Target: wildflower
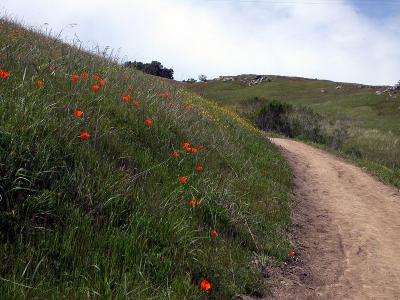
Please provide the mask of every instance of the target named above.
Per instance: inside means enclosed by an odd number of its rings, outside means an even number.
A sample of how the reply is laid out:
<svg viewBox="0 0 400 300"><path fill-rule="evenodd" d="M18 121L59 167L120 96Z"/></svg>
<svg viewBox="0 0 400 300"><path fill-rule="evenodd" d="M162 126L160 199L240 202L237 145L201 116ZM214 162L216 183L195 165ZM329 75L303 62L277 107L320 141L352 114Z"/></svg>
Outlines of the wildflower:
<svg viewBox="0 0 400 300"><path fill-rule="evenodd" d="M123 77L124 80L128 80L129 78L129 76L125 74Z"/></svg>
<svg viewBox="0 0 400 300"><path fill-rule="evenodd" d="M140 103L138 101L134 101L133 104L134 107L138 107Z"/></svg>
<svg viewBox="0 0 400 300"><path fill-rule="evenodd" d="M218 234L215 230L211 230L210 233L211 237L215 238L219 235Z"/></svg>
<svg viewBox="0 0 400 300"><path fill-rule="evenodd" d="M98 85L94 85L90 88L93 89L91 90L95 92L99 90L100 87Z"/></svg>
<svg viewBox="0 0 400 300"><path fill-rule="evenodd" d="M80 133L80 138L83 140L88 140L90 138L90 134L88 132L84 131Z"/></svg>
<svg viewBox="0 0 400 300"><path fill-rule="evenodd" d="M200 288L202 291L206 291L207 292L211 290L212 286L212 284L208 281L205 279L203 279L200 283Z"/></svg>
<svg viewBox="0 0 400 300"><path fill-rule="evenodd" d="M77 75L71 75L71 78L70 78L72 82L77 82L79 78L79 76Z"/></svg>
<svg viewBox="0 0 400 300"><path fill-rule="evenodd" d="M190 152L191 150L191 154L192 152L193 154L197 153L198 150L195 148L191 148Z"/></svg>
<svg viewBox="0 0 400 300"><path fill-rule="evenodd" d="M39 89L43 87L44 85L44 81L42 80L36 80L35 85L37 89Z"/></svg>
<svg viewBox="0 0 400 300"><path fill-rule="evenodd" d="M144 123L146 127L151 127L153 122L151 121L153 120L147 119L146 119Z"/></svg>
<svg viewBox="0 0 400 300"><path fill-rule="evenodd" d="M175 152L172 153L172 157L175 159L177 159L179 157L179 153L175 151Z"/></svg>
<svg viewBox="0 0 400 300"><path fill-rule="evenodd" d="M187 177L182 177L184 176L180 177L179 178L179 182L182 184L186 184L188 181Z"/></svg>
<svg viewBox="0 0 400 300"><path fill-rule="evenodd" d="M5 70L0 69L0 80L5 79L10 76L10 73L3 71Z"/></svg>
<svg viewBox="0 0 400 300"><path fill-rule="evenodd" d="M191 104L187 104L189 105L186 105L185 109L190 111L191 109L192 111L193 106Z"/></svg>
<svg viewBox="0 0 400 300"><path fill-rule="evenodd" d="M195 207L200 206L201 202L202 201L191 200L189 203L189 204L191 207Z"/></svg>
<svg viewBox="0 0 400 300"><path fill-rule="evenodd" d="M79 76L83 79L88 79L89 75L88 73L83 73Z"/></svg>
<svg viewBox="0 0 400 300"><path fill-rule="evenodd" d="M202 145L197 148L199 151L205 149L205 146Z"/></svg>
<svg viewBox="0 0 400 300"><path fill-rule="evenodd" d="M107 81L106 80L103 80L99 81L99 86L101 87L105 86L105 85Z"/></svg>
<svg viewBox="0 0 400 300"><path fill-rule="evenodd" d="M169 107L169 108L173 108L174 107L174 103L172 102L170 102Z"/></svg>
<svg viewBox="0 0 400 300"><path fill-rule="evenodd" d="M190 144L188 143L183 143L182 145L184 149L186 148L190 148Z"/></svg>
<svg viewBox="0 0 400 300"><path fill-rule="evenodd" d="M98 75L94 75L93 78L93 80L98 81L102 80L101 79Z"/></svg>
<svg viewBox="0 0 400 300"><path fill-rule="evenodd" d="M290 258L291 257L294 257L296 254L294 250L292 249L289 253Z"/></svg>
<svg viewBox="0 0 400 300"><path fill-rule="evenodd" d="M84 114L83 112L79 110L75 110L74 113L75 116L79 118L82 118Z"/></svg>
<svg viewBox="0 0 400 300"><path fill-rule="evenodd" d="M186 152L186 153L190 153L191 152L191 148L189 147L185 148L184 148Z"/></svg>
<svg viewBox="0 0 400 300"><path fill-rule="evenodd" d="M196 171L201 172L203 169L204 168L200 165L198 165L195 167Z"/></svg>
<svg viewBox="0 0 400 300"><path fill-rule="evenodd" d="M131 101L131 96L127 95L126 95L122 97L123 101L123 102L127 103Z"/></svg>

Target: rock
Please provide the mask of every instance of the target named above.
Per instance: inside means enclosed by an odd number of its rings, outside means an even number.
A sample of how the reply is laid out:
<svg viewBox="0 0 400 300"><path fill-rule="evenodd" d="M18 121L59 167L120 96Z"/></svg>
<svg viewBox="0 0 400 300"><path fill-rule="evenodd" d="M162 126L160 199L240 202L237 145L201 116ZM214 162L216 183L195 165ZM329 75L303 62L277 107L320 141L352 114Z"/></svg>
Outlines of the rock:
<svg viewBox="0 0 400 300"><path fill-rule="evenodd" d="M322 93L326 93L326 90L325 89L321 89L320 92Z"/></svg>

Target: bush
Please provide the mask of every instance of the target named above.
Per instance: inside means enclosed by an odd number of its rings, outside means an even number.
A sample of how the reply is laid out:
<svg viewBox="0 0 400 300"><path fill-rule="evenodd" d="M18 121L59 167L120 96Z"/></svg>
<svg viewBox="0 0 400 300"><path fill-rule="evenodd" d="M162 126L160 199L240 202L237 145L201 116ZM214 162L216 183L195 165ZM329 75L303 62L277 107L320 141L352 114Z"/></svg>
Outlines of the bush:
<svg viewBox="0 0 400 300"><path fill-rule="evenodd" d="M304 107L295 107L289 104L280 102L276 100L273 100L262 106L255 118L255 123L260 129L277 133L293 138L295 137L320 143L327 143L329 139L328 135L322 121L322 117L310 108ZM337 142L336 135L330 139Z"/></svg>
<svg viewBox="0 0 400 300"><path fill-rule="evenodd" d="M256 118L255 122L258 127L263 130L271 131L291 137L293 137L292 130L289 122L288 113L293 110L292 106L288 104L274 100L265 104L267 105L262 106Z"/></svg>

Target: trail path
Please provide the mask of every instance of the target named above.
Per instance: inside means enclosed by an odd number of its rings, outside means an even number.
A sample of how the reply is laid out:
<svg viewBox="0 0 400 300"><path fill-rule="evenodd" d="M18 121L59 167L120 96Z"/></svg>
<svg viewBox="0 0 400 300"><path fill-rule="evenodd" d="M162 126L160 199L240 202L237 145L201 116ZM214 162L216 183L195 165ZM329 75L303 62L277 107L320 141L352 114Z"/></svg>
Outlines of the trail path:
<svg viewBox="0 0 400 300"><path fill-rule="evenodd" d="M330 154L299 142L283 139L272 139L272 142L279 146L293 171L295 188L295 204L293 208L293 228L291 234L299 244L297 261L285 267L277 274L271 273L271 279L277 278L272 291L276 299L400 299L400 195L399 191L378 181L360 169Z"/></svg>

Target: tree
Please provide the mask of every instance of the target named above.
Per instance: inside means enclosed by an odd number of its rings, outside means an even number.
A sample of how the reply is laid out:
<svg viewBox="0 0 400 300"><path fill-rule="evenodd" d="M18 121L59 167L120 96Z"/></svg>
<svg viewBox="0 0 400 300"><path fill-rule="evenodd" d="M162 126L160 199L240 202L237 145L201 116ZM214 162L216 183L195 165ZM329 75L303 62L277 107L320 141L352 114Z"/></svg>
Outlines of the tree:
<svg viewBox="0 0 400 300"><path fill-rule="evenodd" d="M199 81L204 82L208 81L207 80L207 76L205 75L199 75L198 77Z"/></svg>
<svg viewBox="0 0 400 300"><path fill-rule="evenodd" d="M174 70L172 68L170 69L163 67L163 66L160 62L156 61L152 61L151 63L146 63L138 62L134 61L134 62L129 61L125 63L126 68L127 67L132 67L143 72L156 76L162 77L170 79L173 79Z"/></svg>

